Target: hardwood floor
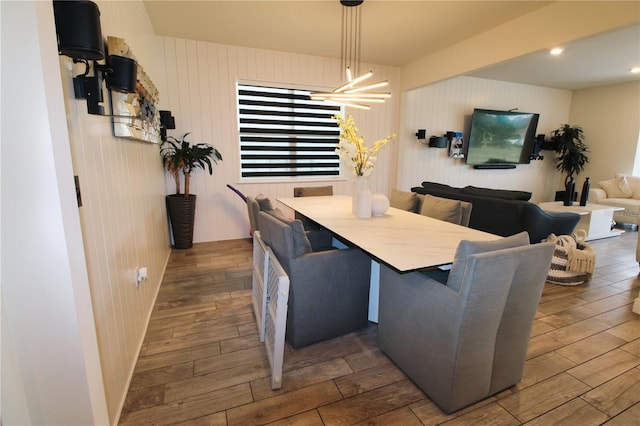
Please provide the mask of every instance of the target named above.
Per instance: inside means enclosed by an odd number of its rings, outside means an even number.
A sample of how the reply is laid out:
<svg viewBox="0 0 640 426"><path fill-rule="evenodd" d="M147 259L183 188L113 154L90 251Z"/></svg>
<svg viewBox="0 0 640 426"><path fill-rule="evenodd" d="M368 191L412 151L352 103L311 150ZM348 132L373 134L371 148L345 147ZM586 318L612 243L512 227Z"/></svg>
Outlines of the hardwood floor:
<svg viewBox="0 0 640 426"><path fill-rule="evenodd" d="M453 415L444 415L377 347L375 323L359 332L297 350L286 347L282 390L272 391L269 386L269 370L266 353L259 339L251 305L251 240L241 240L196 244L189 250L173 250L159 294L121 416L121 424L248 425L266 424L283 425L556 425L640 425L640 319L630 309L640 287L635 251L637 232L627 232L620 237L591 242L597 251L597 272L590 282L580 286L568 287L546 284L533 327L523 380L516 386Z"/></svg>

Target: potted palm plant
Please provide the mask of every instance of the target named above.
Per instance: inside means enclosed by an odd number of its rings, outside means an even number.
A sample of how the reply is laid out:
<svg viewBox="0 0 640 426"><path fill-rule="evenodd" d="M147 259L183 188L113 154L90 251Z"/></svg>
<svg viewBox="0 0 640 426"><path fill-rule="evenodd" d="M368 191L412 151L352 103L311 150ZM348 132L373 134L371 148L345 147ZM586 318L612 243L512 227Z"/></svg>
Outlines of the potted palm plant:
<svg viewBox="0 0 640 426"><path fill-rule="evenodd" d="M572 205L575 190L575 177L584 170L585 166L589 161L587 154L588 148L584 141L583 131L581 127L564 124L559 128L552 131L551 141L553 142L557 156L557 160L556 169L565 174L565 178L564 205Z"/></svg>
<svg viewBox="0 0 640 426"><path fill-rule="evenodd" d="M208 144L202 143L193 144L185 139L190 133L186 133L180 140L171 136L165 139L160 146L160 150L164 165L173 178L176 184L176 194L166 195L167 210L171 226L174 244L174 248L179 249L191 248L193 241L193 234L196 200L196 195L190 193L190 179L191 173L198 169L207 169L211 176L213 172L213 164L222 160L222 155L216 148ZM184 192L181 192L180 176L184 175Z"/></svg>

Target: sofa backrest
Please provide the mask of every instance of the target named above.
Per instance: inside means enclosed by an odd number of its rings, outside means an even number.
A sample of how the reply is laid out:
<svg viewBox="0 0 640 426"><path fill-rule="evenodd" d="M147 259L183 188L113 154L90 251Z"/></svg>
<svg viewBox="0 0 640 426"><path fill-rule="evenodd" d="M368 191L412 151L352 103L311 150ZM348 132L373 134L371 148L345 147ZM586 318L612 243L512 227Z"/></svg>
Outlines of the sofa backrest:
<svg viewBox="0 0 640 426"><path fill-rule="evenodd" d="M428 190L445 191L453 193L461 193L471 195L476 195L486 197L497 198L511 200L516 200L529 201L532 196L531 192L516 190L493 189L489 188L477 187L469 185L462 188L454 187L446 184L424 181L426 182L422 182L422 187Z"/></svg>
<svg viewBox="0 0 640 426"><path fill-rule="evenodd" d="M462 192L460 188L448 187L444 186L433 186L428 188L422 187L413 187L412 191L422 194L428 194L440 197L470 202L472 205L471 216L469 222L469 227L475 229L491 233L496 235L507 236L515 234L523 230L520 221L521 208L518 207L522 204L530 204L529 202L520 200L511 200L499 198L481 196Z"/></svg>

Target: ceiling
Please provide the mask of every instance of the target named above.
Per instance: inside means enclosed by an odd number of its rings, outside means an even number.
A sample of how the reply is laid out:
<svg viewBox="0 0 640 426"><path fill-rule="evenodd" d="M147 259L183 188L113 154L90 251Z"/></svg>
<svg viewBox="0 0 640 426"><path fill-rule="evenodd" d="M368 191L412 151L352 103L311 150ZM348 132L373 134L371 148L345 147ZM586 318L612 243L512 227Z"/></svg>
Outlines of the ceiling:
<svg viewBox="0 0 640 426"><path fill-rule="evenodd" d="M573 90L631 81L640 79L640 74L632 74L629 69L640 66L640 24L580 40L564 45L563 55L555 56L551 55L548 50L541 51L518 58L502 64L472 73L471 75L476 77L564 89Z"/></svg>
<svg viewBox="0 0 640 426"><path fill-rule="evenodd" d="M328 57L340 57L342 7L338 0L254 1L168 1L148 0L144 3L155 33L159 35ZM362 4L361 61L400 67L545 6L551 2L539 1L418 1L369 0ZM640 66L640 24L564 45L565 53L558 57L550 57L547 52L538 52L470 74L477 77L524 83L571 90L640 79L640 74L633 75L628 70L633 66Z"/></svg>

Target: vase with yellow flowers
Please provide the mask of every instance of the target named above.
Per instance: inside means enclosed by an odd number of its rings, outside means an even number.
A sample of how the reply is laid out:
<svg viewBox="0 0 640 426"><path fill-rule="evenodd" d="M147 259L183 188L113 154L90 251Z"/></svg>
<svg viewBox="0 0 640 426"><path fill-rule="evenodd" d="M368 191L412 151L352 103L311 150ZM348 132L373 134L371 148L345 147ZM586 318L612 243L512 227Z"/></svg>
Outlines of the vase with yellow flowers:
<svg viewBox="0 0 640 426"><path fill-rule="evenodd" d="M376 153L396 135L391 135L386 138L376 141L372 147L370 148L365 145L364 137L358 135L358 129L352 116L348 114L345 118L341 114L337 114L333 117L336 119L341 130L339 138L339 142L335 150L336 154L347 164L351 167L355 180L353 196L352 211L359 217L364 218L371 217L371 193L368 187L368 178L373 170L376 160Z"/></svg>

